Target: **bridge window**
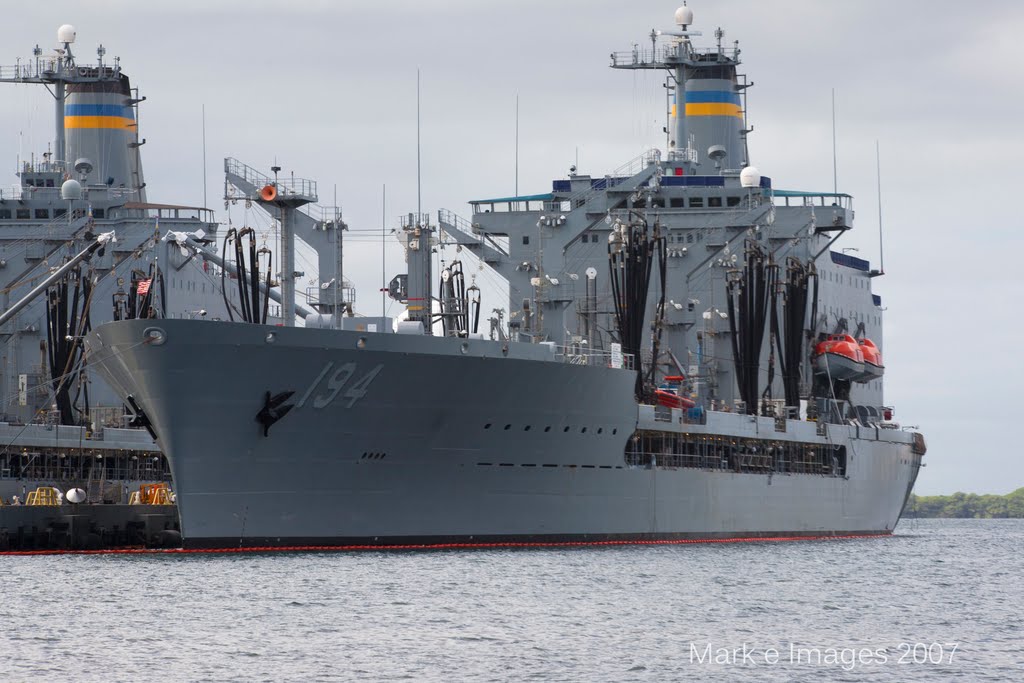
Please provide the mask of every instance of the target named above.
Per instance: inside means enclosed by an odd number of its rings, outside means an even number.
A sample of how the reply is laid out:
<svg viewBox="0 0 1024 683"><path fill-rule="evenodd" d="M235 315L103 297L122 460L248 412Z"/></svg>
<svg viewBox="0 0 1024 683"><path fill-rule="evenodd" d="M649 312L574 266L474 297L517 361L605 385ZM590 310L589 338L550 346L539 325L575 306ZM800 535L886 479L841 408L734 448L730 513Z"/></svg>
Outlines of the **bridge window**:
<svg viewBox="0 0 1024 683"><path fill-rule="evenodd" d="M528 245L529 243L529 235L524 235L522 238L522 244L524 245Z"/></svg>
<svg viewBox="0 0 1024 683"><path fill-rule="evenodd" d="M703 197L689 197L689 206L692 208L703 208L704 204Z"/></svg>

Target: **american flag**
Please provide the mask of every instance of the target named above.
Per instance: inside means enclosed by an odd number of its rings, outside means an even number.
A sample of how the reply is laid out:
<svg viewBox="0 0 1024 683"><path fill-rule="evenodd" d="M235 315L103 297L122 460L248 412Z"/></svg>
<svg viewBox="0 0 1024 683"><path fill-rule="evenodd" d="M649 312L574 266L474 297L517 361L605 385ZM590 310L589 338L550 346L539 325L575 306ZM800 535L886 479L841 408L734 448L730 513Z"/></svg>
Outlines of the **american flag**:
<svg viewBox="0 0 1024 683"><path fill-rule="evenodd" d="M146 279L140 280L137 287L137 291L138 295L142 296L146 295L149 291L152 281L151 277L150 279Z"/></svg>

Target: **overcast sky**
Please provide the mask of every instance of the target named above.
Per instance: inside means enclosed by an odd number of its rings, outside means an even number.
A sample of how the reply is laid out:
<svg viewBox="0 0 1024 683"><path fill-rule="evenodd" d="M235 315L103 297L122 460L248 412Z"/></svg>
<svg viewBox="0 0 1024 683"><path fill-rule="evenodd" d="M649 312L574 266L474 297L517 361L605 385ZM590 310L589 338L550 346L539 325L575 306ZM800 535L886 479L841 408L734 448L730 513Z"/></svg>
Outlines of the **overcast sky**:
<svg viewBox="0 0 1024 683"><path fill-rule="evenodd" d="M382 225L382 186L387 184L386 226L416 208L416 69L422 70L422 208L468 214L467 200L513 194L515 102L519 96L519 188L522 193L546 192L579 156L580 171L602 176L651 146L663 146L663 93L657 76L607 69L609 52L644 43L652 27L670 28L676 2L588 0L492 2L481 0L263 1L59 2L18 4L0 25L1 63L27 57L36 43L49 50L61 22L78 28L78 61L91 64L101 41L147 98L139 116L150 200L195 205L203 203L202 106L206 108L208 203L224 222L222 158L231 155L263 170L274 164L319 182L321 203L330 204L335 186L349 226L346 274L357 286L364 314L380 312L381 246L355 231ZM930 445L916 490L921 494L963 491L1004 493L1024 485L1024 455L1016 425L1024 379L1019 348L1024 280L1016 260L1024 247L1019 206L1024 98L1024 4L1002 1L959 2L694 0L695 27L710 45L716 25L740 45L752 88L748 99L752 162L781 189L832 189L831 92L836 91L839 190L856 196L857 228L838 242L877 264L879 250L874 141L881 145L886 275L873 281L885 305L886 398L901 422L920 426ZM0 103L0 168L10 168L0 185L13 185L16 156L43 151L52 137L52 100L39 88L5 85ZM400 250L388 241L387 276L404 271ZM234 206L230 220L259 225L262 219Z"/></svg>

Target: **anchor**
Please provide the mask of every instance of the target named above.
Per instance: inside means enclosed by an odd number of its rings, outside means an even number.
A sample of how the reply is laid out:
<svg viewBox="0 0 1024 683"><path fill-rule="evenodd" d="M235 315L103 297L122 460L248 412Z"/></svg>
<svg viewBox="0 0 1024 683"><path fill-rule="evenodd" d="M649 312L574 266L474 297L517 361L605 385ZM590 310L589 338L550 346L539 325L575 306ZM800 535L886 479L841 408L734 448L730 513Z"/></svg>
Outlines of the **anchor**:
<svg viewBox="0 0 1024 683"><path fill-rule="evenodd" d="M138 404L133 395L130 394L125 398L133 414L132 419L128 422L128 426L137 428L142 426L155 441L159 440L150 420L146 414Z"/></svg>
<svg viewBox="0 0 1024 683"><path fill-rule="evenodd" d="M292 391L285 391L272 396L271 391L266 391L265 396L264 405L255 418L257 422L263 425L263 434L265 437L269 435L269 428L286 415L295 405L282 405L296 392Z"/></svg>

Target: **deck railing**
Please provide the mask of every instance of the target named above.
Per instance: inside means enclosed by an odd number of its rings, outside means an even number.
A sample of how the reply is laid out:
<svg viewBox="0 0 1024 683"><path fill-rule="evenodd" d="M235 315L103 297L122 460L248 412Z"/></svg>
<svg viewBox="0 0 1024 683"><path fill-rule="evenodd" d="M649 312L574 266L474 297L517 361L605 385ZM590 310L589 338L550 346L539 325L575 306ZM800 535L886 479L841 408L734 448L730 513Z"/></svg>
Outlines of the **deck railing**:
<svg viewBox="0 0 1024 683"><path fill-rule="evenodd" d="M585 346L571 345L573 346L554 346L555 356L567 364L606 367L613 367L613 362L621 357L621 367L630 370L634 368L634 357L630 354L614 354L610 351L589 348Z"/></svg>

